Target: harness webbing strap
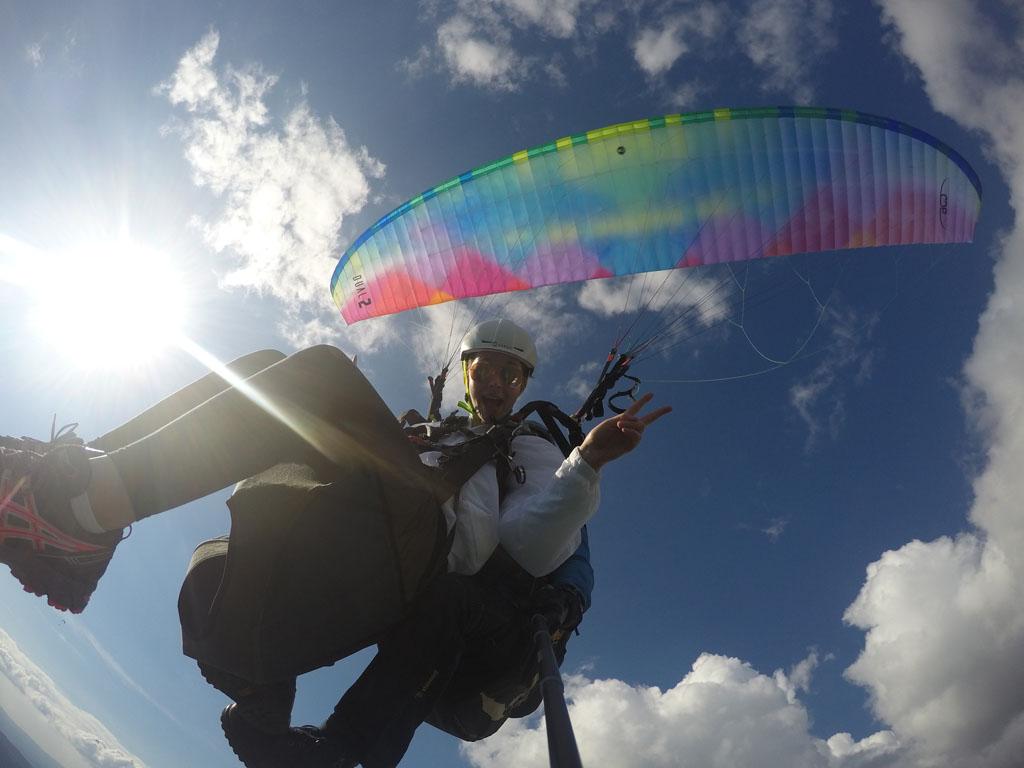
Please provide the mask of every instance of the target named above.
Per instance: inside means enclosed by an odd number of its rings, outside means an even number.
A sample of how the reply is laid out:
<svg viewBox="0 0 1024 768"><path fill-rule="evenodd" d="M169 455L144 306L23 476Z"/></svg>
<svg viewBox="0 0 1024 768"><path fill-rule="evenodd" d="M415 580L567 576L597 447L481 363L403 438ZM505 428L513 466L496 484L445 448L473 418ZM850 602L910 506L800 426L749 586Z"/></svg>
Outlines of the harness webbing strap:
<svg viewBox="0 0 1024 768"><path fill-rule="evenodd" d="M502 423L491 426L484 434L474 435L464 442L454 445L446 445L440 442L445 436L459 432L468 433L467 419L448 417L439 426L421 423L407 426L405 432L420 451L439 450L442 455L437 468L441 479L443 501L452 496L482 467L493 459L496 463L499 489L503 489L513 469L511 444L514 436L524 434L540 436L555 444L566 458L583 440L584 434L578 422L548 401L532 401ZM525 419L532 414L537 414L544 423L544 428ZM408 424L418 413L411 411L403 415L403 423Z"/></svg>
<svg viewBox="0 0 1024 768"><path fill-rule="evenodd" d="M494 459L499 465L511 463L509 455L512 430L511 425L494 425L485 433L455 446L446 447L439 464L442 483L449 495L453 495L482 467Z"/></svg>
<svg viewBox="0 0 1024 768"><path fill-rule="evenodd" d="M564 456L568 457L572 450L583 442L584 434L578 421L562 411L553 403L546 401L530 401L511 418L522 423L532 413L536 413L542 420L547 430L547 437L558 446ZM567 435L560 429L559 424L566 429Z"/></svg>
<svg viewBox="0 0 1024 768"><path fill-rule="evenodd" d="M630 356L623 354L618 357L614 364L608 369L608 362L594 389L580 408L572 417L579 422L604 416L604 400L613 386L626 374L632 361ZM633 390L626 390L614 394L614 399L628 394ZM615 406L612 406L612 410L617 413L623 412ZM633 377L626 376L638 385L639 381Z"/></svg>

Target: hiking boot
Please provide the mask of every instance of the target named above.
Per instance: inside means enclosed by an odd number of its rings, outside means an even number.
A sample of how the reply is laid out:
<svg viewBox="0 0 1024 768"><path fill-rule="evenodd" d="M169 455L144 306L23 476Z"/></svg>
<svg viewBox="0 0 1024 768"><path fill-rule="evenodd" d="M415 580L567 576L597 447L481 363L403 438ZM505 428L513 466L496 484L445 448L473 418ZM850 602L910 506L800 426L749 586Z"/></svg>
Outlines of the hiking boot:
<svg viewBox="0 0 1024 768"><path fill-rule="evenodd" d="M69 501L85 492L91 477L88 461L91 450L83 446L77 437L62 431L46 443L28 438L0 438L0 562L7 565L26 591L48 598L48 603L56 609L80 613L85 607L100 578L105 571L116 546L124 537L122 530L95 534L83 530L75 521Z"/></svg>
<svg viewBox="0 0 1024 768"><path fill-rule="evenodd" d="M274 733L261 730L244 717L236 704L231 704L223 710L221 717L222 728L229 744L236 755L247 768L280 768L284 766L291 768L355 768L357 761L346 756L338 743L324 736L321 730L314 726L301 726Z"/></svg>

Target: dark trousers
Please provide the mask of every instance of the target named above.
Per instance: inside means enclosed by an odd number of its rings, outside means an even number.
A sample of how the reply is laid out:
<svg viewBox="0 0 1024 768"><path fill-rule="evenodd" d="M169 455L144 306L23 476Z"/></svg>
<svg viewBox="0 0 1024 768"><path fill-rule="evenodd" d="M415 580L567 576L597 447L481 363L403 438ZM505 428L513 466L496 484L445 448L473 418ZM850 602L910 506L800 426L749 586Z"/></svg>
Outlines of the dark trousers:
<svg viewBox="0 0 1024 768"><path fill-rule="evenodd" d="M434 481L397 424L397 420L368 381L342 351L330 346L315 346L286 357L275 351L257 352L228 364L227 378L212 372L90 444L107 452L117 468L139 519L182 505L283 463L308 464L327 480L336 466L364 465L408 485L430 486Z"/></svg>
<svg viewBox="0 0 1024 768"><path fill-rule="evenodd" d="M523 611L528 601L529 584L512 580L492 580L487 573L475 576L447 574L436 579L418 599L407 616L381 639L376 656L339 702L324 728L330 735L345 743L365 768L386 768L397 765L407 750L417 728L427 719L445 721L469 699L480 713L481 695L499 681L517 683L520 690L528 690L534 670L529 614ZM493 712L490 727L477 734L459 733L463 738L478 738L494 732L506 716Z"/></svg>

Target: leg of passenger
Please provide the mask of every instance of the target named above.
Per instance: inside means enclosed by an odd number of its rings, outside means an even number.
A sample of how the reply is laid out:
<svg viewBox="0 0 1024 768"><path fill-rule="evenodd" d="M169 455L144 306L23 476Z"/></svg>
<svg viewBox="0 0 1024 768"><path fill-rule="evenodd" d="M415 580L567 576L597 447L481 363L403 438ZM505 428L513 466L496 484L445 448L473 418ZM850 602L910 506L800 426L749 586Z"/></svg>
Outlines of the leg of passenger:
<svg viewBox="0 0 1024 768"><path fill-rule="evenodd" d="M434 492L431 478L384 403L359 371L339 350L324 346L303 350L220 392L151 434L103 456L92 456L75 445L58 446L41 458L29 450L0 451L4 489L0 495L0 559L27 590L48 597L52 605L78 612L84 608L123 534L122 529L140 518L190 502L281 463L309 464L327 482L340 467L358 463L373 468L373 481L385 495Z"/></svg>
<svg viewBox="0 0 1024 768"><path fill-rule="evenodd" d="M416 453L403 434L396 419L367 380L344 354L333 347L319 346L303 350L255 374L241 384L225 390L150 435L109 454L133 506L135 520L192 501L283 462L305 463L329 475L332 467L355 462L372 466L377 472L413 487L430 483Z"/></svg>
<svg viewBox="0 0 1024 768"><path fill-rule="evenodd" d="M512 599L488 600L486 626L469 638L455 673L428 717L429 723L465 741L475 741L490 736L502 726L512 709L528 705L533 700L532 685L537 666L528 618Z"/></svg>
<svg viewBox="0 0 1024 768"><path fill-rule="evenodd" d="M435 580L416 602L409 615L396 626L381 643L377 654L363 673L342 697L324 726L327 736L338 740L366 768L384 768L397 765L407 749L417 728L424 720L447 685L458 664L464 648L465 636L480 620L482 602L477 585L468 577L448 574Z"/></svg>
<svg viewBox="0 0 1024 768"><path fill-rule="evenodd" d="M112 431L90 442L88 446L108 453L136 441L161 428L232 385L229 381L216 372L212 372L179 390ZM136 519L130 498L124 490L115 466L109 461L95 461L91 469L95 481L91 492L92 514L96 529L113 530L125 527ZM226 365L228 375L243 380L285 358L284 354L275 350L261 350L234 360Z"/></svg>
<svg viewBox="0 0 1024 768"><path fill-rule="evenodd" d="M118 427L90 442L89 446L108 452L124 447L156 431L232 385L229 381L216 372L212 372L172 394ZM242 379L246 379L286 357L282 352L268 349L254 352L228 363L225 367L230 375Z"/></svg>
<svg viewBox="0 0 1024 768"><path fill-rule="evenodd" d="M255 727L268 733L282 733L288 730L296 692L296 682L294 678L271 683L255 683L225 671L199 662L199 668L202 675L212 686L226 695L237 704L237 714Z"/></svg>

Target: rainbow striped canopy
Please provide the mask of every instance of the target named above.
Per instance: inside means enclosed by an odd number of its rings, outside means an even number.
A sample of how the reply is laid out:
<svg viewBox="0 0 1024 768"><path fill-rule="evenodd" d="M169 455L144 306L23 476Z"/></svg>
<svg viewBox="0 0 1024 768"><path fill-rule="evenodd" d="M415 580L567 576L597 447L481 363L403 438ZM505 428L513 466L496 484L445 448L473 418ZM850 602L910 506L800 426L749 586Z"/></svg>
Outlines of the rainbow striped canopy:
<svg viewBox="0 0 1024 768"><path fill-rule="evenodd" d="M977 174L959 154L928 134L897 121L846 110L782 107L697 112L626 123L563 138L462 174L404 203L365 231L342 256L331 280L332 293L346 323L445 301L580 280L808 252L887 245L971 242L980 207L981 189Z"/></svg>

